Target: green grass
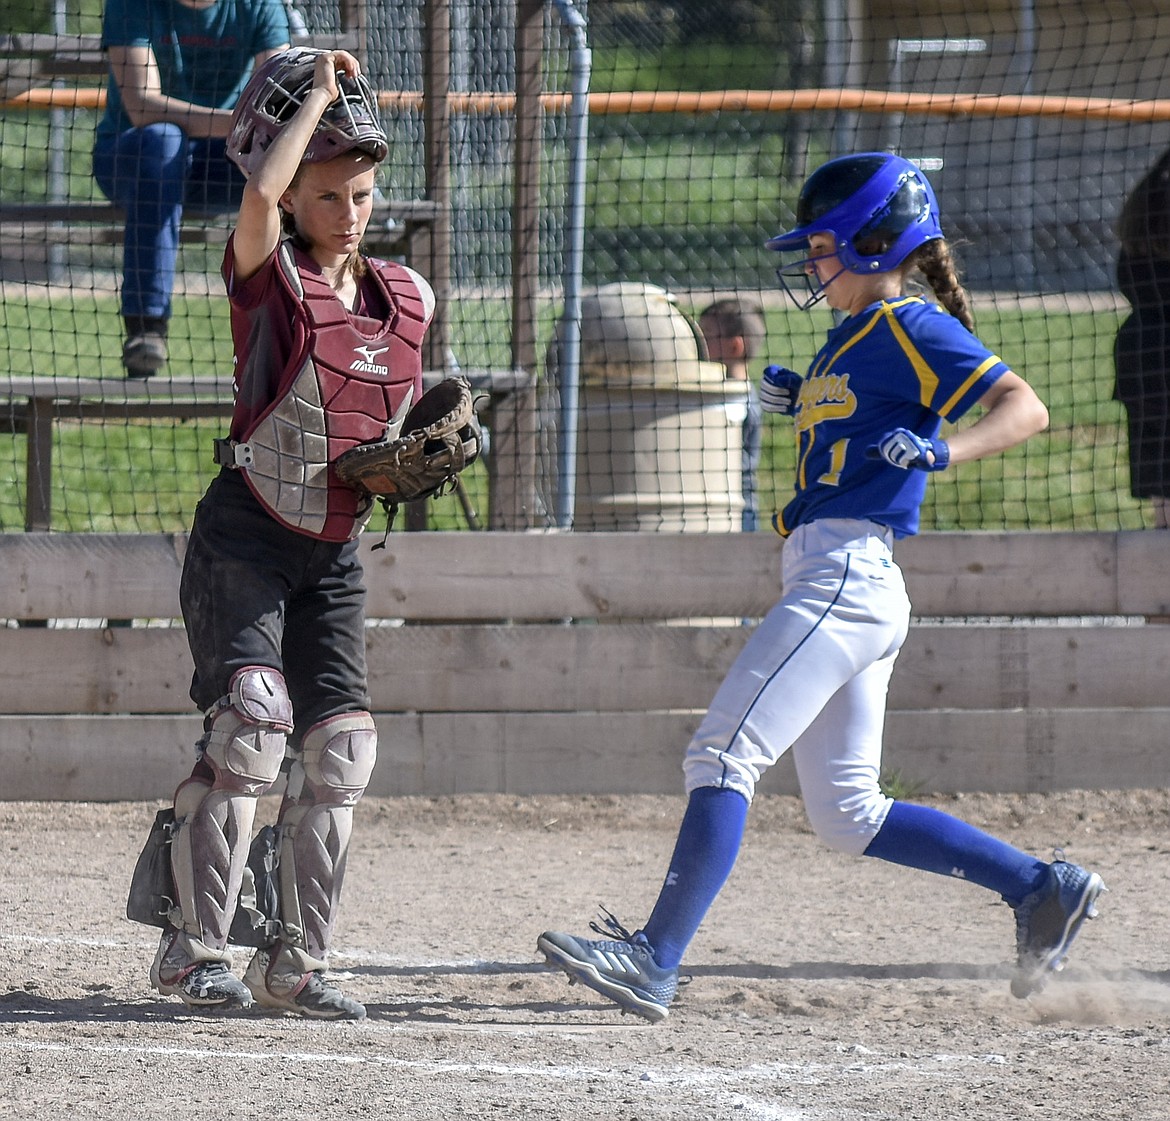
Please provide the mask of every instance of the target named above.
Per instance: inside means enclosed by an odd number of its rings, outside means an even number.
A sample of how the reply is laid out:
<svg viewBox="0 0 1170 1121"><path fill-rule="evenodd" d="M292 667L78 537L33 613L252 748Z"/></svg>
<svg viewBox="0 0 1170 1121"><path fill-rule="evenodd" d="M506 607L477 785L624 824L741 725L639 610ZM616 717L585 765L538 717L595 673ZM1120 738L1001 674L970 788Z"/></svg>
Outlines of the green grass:
<svg viewBox="0 0 1170 1121"><path fill-rule="evenodd" d="M782 151L781 137L773 133L759 137L756 146L744 147L741 138L701 140L691 136L664 136L639 146L639 117L623 118L623 130L596 139L591 156L588 201L591 229L629 230L644 227L674 227L693 231L714 226L737 226L751 228L768 218L761 214L761 203L771 204L774 210Z"/></svg>
<svg viewBox="0 0 1170 1121"><path fill-rule="evenodd" d="M220 420L129 419L112 404L104 416L79 421L64 405L55 425L50 503L53 529L80 532L172 532L187 529L197 501L217 470L211 459L212 440L224 433ZM120 383L122 326L115 298L75 293L51 300L10 296L0 303L0 353L6 353L11 375L49 374L64 378L102 378ZM170 343L169 376L179 380L192 376L230 376L232 351L226 298L177 296ZM464 366L508 367L510 313L506 301L454 301L451 311L453 349ZM23 529L27 441L10 414L7 425L0 414L0 532ZM456 494L446 495L428 502L428 521L436 529L466 528L468 520ZM486 471L479 463L464 474L464 488L477 517L487 524ZM386 519L378 508L370 527L380 533ZM541 329L551 333L552 309L547 308Z"/></svg>
<svg viewBox="0 0 1170 1121"><path fill-rule="evenodd" d="M1081 313L1056 310L981 309L977 325L979 336L1035 388L1050 410L1049 430L1007 453L933 477L922 523L931 528L1040 528L1063 529L1142 528L1149 512L1129 495L1124 411L1112 398L1114 373L1112 348L1120 318L1116 312Z"/></svg>
<svg viewBox="0 0 1170 1121"><path fill-rule="evenodd" d="M0 351L8 356L8 369L14 376L48 374L66 378L122 378L121 353L123 329L116 299L74 291L68 297L50 300L7 297L0 305ZM232 350L226 298L175 296L170 368L171 377L229 375L232 368Z"/></svg>
<svg viewBox="0 0 1170 1121"><path fill-rule="evenodd" d="M592 88L600 91L719 90L730 88L782 88L790 84L788 69L777 43L737 43L733 45L705 41L689 45L673 45L658 51L650 51L629 46L598 46L594 49L591 76Z"/></svg>
<svg viewBox="0 0 1170 1121"><path fill-rule="evenodd" d="M913 799L923 792L924 785L922 781L910 778L901 769L894 769L881 772L879 779L879 788L886 797L899 800Z"/></svg>
<svg viewBox="0 0 1170 1121"><path fill-rule="evenodd" d="M980 335L1035 387L1051 410L1051 428L1019 449L931 477L921 524L928 529L1090 529L1139 528L1147 523L1147 511L1129 496L1123 412L1112 399L1112 342L1118 319L1113 312L1023 311L1008 308L979 311ZM52 503L54 529L77 531L172 531L186 529L197 500L215 470L210 460L211 441L223 432L218 421L127 420L112 405L107 419L57 421ZM72 296L64 300L8 300L0 305L0 344L15 375L30 367L66 376L120 378L120 325L113 299ZM183 297L176 303L173 375L228 373L231 357L225 300L218 297ZM456 300L450 309L453 347L464 366L505 367L509 361L510 312L507 300ZM810 313L779 307L769 310L766 359L805 369L820 344L831 319L823 308ZM783 506L789 498L796 450L790 423L768 418L760 473L761 509L766 513ZM0 433L0 482L6 483L0 503L0 531L22 528L26 438L19 432ZM442 530L468 527L458 495L451 494L428 503L429 526ZM480 522L488 522L486 469L481 462L465 475L465 490ZM554 308L544 308L537 338L549 338ZM383 516L378 512L370 528L379 532Z"/></svg>

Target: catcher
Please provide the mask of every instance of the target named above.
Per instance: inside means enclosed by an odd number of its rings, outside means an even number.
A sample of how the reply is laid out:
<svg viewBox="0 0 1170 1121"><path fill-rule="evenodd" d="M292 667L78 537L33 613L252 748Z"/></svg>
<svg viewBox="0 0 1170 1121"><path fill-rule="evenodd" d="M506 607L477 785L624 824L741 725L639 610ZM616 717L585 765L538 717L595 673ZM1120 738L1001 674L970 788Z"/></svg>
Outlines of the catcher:
<svg viewBox="0 0 1170 1121"><path fill-rule="evenodd" d="M230 302L237 395L228 439L216 442L216 460L222 467L198 506L183 565L179 596L194 666L191 699L206 714L194 769L156 823L132 883L128 915L164 927L150 974L154 988L200 1010L258 1005L324 1019L362 1019L366 1008L331 982L326 972L355 808L372 775L377 737L368 694L364 628L365 586L357 539L374 506L373 488L346 483L335 468L341 456L359 445L409 437L411 406L422 408L421 345L434 311L434 292L421 276L404 266L362 256L358 249L372 210L377 167L389 150L372 91L350 53L295 49L274 56L255 72L236 109L226 149L248 179L222 270ZM249 852L257 800L284 772L286 781L275 829L263 829ZM444 481L478 453L478 429L463 411L459 452L447 450ZM230 942L257 947L241 980L231 968ZM401 486L396 501L414 497L413 484ZM246 906L236 908L244 884Z"/></svg>

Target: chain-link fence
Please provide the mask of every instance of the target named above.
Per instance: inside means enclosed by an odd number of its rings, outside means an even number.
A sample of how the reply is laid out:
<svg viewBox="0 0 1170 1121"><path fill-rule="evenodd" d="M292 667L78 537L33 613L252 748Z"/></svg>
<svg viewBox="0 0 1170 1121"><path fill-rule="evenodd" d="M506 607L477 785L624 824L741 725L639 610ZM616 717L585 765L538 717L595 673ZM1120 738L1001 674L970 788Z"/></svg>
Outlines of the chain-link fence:
<svg viewBox="0 0 1170 1121"><path fill-rule="evenodd" d="M1155 6L1036 2L977 6L814 3L809 0L582 4L399 0L367 5L311 0L295 12L314 42L347 41L364 57L391 140L369 249L434 273L442 311L428 365L438 376L459 366L480 385L490 444L457 493L428 503L421 524L442 529L543 527L722 530L766 524L791 493L795 451L791 424L757 418L750 386L767 361L803 369L832 323L828 311L797 312L778 289L766 237L792 224L795 199L807 172L833 155L880 148L909 156L930 175L974 300L977 331L1050 405L1050 430L1013 452L932 478L924 528L1135 528L1154 523L1152 504L1131 492L1129 444L1167 414L1165 386L1137 423L1115 396L1114 340L1131 307L1118 287L1116 222L1126 194L1170 145L1170 104L1158 100L1170 46L1170 17ZM231 346L219 264L232 215L188 207L182 221L164 366L148 379L125 377L123 223L93 178L92 145L105 100L98 2L6 6L0 144L0 336L9 393L0 409L0 530L183 530L214 468L210 450L231 409ZM745 382L726 376L698 322L714 300L732 300L762 318ZM449 90L446 116L434 116L436 72ZM557 329L567 299L581 310Z"/></svg>

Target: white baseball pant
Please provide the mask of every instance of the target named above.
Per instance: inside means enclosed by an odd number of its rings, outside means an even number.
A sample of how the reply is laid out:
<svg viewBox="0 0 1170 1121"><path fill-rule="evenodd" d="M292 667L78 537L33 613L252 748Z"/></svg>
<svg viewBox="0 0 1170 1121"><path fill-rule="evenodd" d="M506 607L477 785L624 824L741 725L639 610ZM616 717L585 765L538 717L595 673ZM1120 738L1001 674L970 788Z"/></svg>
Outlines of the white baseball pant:
<svg viewBox="0 0 1170 1121"><path fill-rule="evenodd" d="M796 528L782 549L782 598L756 629L723 681L688 748L683 766L688 794L702 785L735 789L751 801L762 773L791 747L806 811L813 829L828 845L854 855L862 854L883 823L891 801L879 789L886 696L893 665L907 633L910 607L901 572L892 556L893 533L887 528L866 520L824 519Z"/></svg>

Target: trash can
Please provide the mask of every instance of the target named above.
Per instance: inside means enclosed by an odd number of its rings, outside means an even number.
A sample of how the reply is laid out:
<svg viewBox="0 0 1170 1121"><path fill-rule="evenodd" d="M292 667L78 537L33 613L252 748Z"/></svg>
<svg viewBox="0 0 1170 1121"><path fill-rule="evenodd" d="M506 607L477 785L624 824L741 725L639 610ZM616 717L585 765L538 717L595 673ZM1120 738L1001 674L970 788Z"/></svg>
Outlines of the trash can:
<svg viewBox="0 0 1170 1121"><path fill-rule="evenodd" d="M698 325L682 312L669 292L654 285L619 283L588 291L582 295L582 310L574 530L728 532L741 529L743 432L749 389L745 382L726 379L722 363L710 361Z"/></svg>

